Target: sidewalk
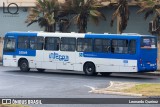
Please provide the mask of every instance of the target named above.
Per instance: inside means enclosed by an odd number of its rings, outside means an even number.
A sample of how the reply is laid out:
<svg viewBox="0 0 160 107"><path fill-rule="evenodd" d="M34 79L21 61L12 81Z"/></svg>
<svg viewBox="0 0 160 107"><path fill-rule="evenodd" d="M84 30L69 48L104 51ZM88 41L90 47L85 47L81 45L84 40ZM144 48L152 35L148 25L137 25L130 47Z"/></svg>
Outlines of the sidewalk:
<svg viewBox="0 0 160 107"><path fill-rule="evenodd" d="M124 82L114 81L110 81L110 85L108 87L102 88L92 88L90 92L89 90L89 92L100 94L108 94L128 96L133 96L140 97L144 96L142 97L158 98L160 97L160 93L156 90L160 87L159 83L155 84L150 83L146 83L132 82ZM150 93L150 91L151 90L154 92Z"/></svg>
<svg viewBox="0 0 160 107"><path fill-rule="evenodd" d="M147 72L139 73L135 73L138 75L142 75L155 76L160 76L160 71L156 71L154 72Z"/></svg>
<svg viewBox="0 0 160 107"><path fill-rule="evenodd" d="M137 75L141 75L152 76L160 76L160 71L158 70L159 71L151 72L139 72L131 73L131 72L129 73L127 72L123 74ZM121 74L123 73L118 73Z"/></svg>

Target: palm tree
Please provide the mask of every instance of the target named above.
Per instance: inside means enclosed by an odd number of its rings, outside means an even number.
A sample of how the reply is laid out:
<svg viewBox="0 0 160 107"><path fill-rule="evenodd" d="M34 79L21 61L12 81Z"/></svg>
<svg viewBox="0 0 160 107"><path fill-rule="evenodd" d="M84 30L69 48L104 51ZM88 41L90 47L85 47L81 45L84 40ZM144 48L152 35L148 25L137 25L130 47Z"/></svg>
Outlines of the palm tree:
<svg viewBox="0 0 160 107"><path fill-rule="evenodd" d="M153 15L153 22L155 25L158 21L159 19L160 21L160 1L156 0L137 0L138 2L139 7L140 5L140 9L136 12L139 13L145 13L144 17L145 21L150 15ZM160 25L156 24L158 25L156 29L157 32L158 30L160 34ZM150 32L152 32L151 30Z"/></svg>
<svg viewBox="0 0 160 107"><path fill-rule="evenodd" d="M25 22L29 24L26 26L29 26L34 23L37 22L38 22L38 23L40 27L44 27L45 29L45 31L50 32L56 31L55 30L55 26L54 28L57 18L58 18L58 14L59 6L58 0L37 0L36 5L34 8L30 8L29 13L29 14L26 21Z"/></svg>
<svg viewBox="0 0 160 107"><path fill-rule="evenodd" d="M126 29L129 18L129 15L128 2L127 0L119 0L117 4L116 3L117 6L115 12L113 13L110 25L113 26L114 21L117 17L117 33L122 33L124 29L125 30Z"/></svg>
<svg viewBox="0 0 160 107"><path fill-rule="evenodd" d="M89 17L92 18L92 19L95 23L97 25L99 21L100 18L106 20L106 18L104 14L97 10L99 8L104 6L102 5L101 5L96 1L98 0L66 0L65 6L64 4L62 7L66 12L69 11L67 12L74 15L74 17L72 19L77 26L77 28L80 30L77 32L81 33L85 33L87 28L87 23L89 19Z"/></svg>

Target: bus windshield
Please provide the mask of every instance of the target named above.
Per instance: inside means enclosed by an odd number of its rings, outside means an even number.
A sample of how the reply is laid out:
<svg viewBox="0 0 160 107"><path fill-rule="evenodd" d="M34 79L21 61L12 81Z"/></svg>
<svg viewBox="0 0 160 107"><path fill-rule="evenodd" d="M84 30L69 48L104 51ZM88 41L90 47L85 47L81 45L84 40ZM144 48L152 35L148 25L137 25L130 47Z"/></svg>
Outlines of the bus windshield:
<svg viewBox="0 0 160 107"><path fill-rule="evenodd" d="M156 38L150 37L145 37L141 39L141 48L156 48L157 46L156 42Z"/></svg>
<svg viewBox="0 0 160 107"><path fill-rule="evenodd" d="M15 39L13 38L5 38L4 45L4 52L14 52L15 50Z"/></svg>

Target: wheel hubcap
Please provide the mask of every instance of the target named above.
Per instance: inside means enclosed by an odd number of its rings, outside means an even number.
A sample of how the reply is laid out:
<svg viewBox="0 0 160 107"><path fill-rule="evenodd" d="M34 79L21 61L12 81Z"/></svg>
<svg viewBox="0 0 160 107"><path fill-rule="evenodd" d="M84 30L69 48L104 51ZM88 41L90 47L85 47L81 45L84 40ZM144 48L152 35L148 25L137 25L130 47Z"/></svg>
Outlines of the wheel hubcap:
<svg viewBox="0 0 160 107"><path fill-rule="evenodd" d="M88 67L87 70L88 72L92 72L92 68L90 67Z"/></svg>
<svg viewBox="0 0 160 107"><path fill-rule="evenodd" d="M24 70L27 66L27 64L25 63L24 64L23 62L22 67Z"/></svg>

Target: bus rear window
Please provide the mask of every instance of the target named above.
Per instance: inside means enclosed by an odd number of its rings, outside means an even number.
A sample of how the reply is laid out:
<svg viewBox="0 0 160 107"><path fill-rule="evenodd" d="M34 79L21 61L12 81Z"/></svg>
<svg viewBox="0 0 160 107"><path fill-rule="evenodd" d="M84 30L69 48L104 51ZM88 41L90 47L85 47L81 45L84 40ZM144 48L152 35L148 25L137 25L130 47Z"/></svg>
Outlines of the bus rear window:
<svg viewBox="0 0 160 107"><path fill-rule="evenodd" d="M156 48L157 46L156 39L154 38L142 38L141 43L141 48Z"/></svg>
<svg viewBox="0 0 160 107"><path fill-rule="evenodd" d="M5 39L4 44L4 52L14 52L15 50L15 39L13 38L5 38L4 41Z"/></svg>

